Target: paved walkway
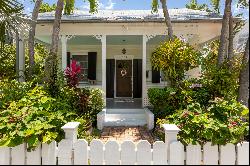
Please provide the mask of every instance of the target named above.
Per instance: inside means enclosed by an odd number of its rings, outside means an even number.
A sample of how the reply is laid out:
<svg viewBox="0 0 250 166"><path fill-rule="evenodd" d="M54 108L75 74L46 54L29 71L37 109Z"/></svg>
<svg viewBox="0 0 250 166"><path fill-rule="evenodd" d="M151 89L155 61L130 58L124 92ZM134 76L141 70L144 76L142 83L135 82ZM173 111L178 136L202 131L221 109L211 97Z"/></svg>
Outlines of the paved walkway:
<svg viewBox="0 0 250 166"><path fill-rule="evenodd" d="M152 134L143 127L104 127L101 134L101 138L100 138L103 142L107 142L109 140L116 140L120 143L124 141L125 140L132 140L133 142L137 142L140 140L148 140L149 143L153 144L154 142L154 140Z"/></svg>

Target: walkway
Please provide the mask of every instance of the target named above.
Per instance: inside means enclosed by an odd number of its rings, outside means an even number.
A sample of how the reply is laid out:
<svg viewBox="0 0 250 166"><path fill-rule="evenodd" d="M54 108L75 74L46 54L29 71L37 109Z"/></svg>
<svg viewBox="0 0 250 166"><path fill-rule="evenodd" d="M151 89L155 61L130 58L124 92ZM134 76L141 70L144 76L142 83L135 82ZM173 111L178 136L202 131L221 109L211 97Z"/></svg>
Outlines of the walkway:
<svg viewBox="0 0 250 166"><path fill-rule="evenodd" d="M103 142L107 142L109 140L115 140L121 143L126 140L132 140L133 142L137 142L140 140L148 140L149 143L153 144L154 142L153 135L143 127L104 127L101 134L101 138L100 138Z"/></svg>

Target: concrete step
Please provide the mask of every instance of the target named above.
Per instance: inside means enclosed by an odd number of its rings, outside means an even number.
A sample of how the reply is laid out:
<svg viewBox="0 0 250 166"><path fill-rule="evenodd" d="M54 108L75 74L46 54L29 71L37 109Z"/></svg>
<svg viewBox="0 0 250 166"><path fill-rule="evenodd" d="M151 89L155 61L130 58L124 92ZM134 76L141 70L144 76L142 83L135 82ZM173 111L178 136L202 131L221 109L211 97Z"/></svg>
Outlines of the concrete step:
<svg viewBox="0 0 250 166"><path fill-rule="evenodd" d="M153 114L147 109L146 108L142 109L103 109L103 111L97 114L97 123L98 129L102 130L104 128L102 127L108 126L112 127L113 126L142 126L147 125L147 126L149 130L153 129L154 125L154 118Z"/></svg>
<svg viewBox="0 0 250 166"><path fill-rule="evenodd" d="M145 114L145 110L143 109L106 109L106 114Z"/></svg>
<svg viewBox="0 0 250 166"><path fill-rule="evenodd" d="M104 126L143 126L147 124L146 117L144 109L108 109L107 108L104 122Z"/></svg>
<svg viewBox="0 0 250 166"><path fill-rule="evenodd" d="M109 120L104 122L104 126L143 126L147 124L146 120L130 119L121 119L117 120Z"/></svg>
<svg viewBox="0 0 250 166"><path fill-rule="evenodd" d="M127 119L142 120L140 119L144 120L146 119L146 115L144 114L106 114L105 116L105 120L111 120L109 119L113 120L126 119Z"/></svg>

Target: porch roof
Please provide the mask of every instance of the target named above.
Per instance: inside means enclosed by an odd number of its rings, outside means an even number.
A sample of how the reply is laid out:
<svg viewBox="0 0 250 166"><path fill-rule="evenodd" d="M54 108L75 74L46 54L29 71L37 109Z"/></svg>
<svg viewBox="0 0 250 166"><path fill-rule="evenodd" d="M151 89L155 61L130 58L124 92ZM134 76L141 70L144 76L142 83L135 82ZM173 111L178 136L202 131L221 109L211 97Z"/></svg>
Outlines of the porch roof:
<svg viewBox="0 0 250 166"><path fill-rule="evenodd" d="M164 16L162 11L160 9L158 13L152 13L151 10L99 10L98 13L92 14L89 13L89 11L84 11L76 10L73 14L69 15L63 15L62 18L62 22L163 22L164 20ZM180 9L170 9L169 11L170 17L173 22L181 22L204 21L221 21L222 17L222 16L214 13L210 13L203 11L195 10L184 8ZM40 13L38 18L38 22L50 22L54 20L54 12L48 12L46 13Z"/></svg>

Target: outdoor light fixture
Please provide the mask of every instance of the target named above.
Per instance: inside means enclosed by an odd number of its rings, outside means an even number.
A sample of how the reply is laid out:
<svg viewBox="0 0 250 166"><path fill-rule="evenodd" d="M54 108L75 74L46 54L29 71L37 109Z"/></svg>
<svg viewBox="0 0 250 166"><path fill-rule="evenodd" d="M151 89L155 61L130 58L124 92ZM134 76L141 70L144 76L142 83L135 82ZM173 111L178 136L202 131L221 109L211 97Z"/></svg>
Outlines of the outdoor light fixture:
<svg viewBox="0 0 250 166"><path fill-rule="evenodd" d="M124 47L122 50L123 55L124 54L126 54L126 49Z"/></svg>

